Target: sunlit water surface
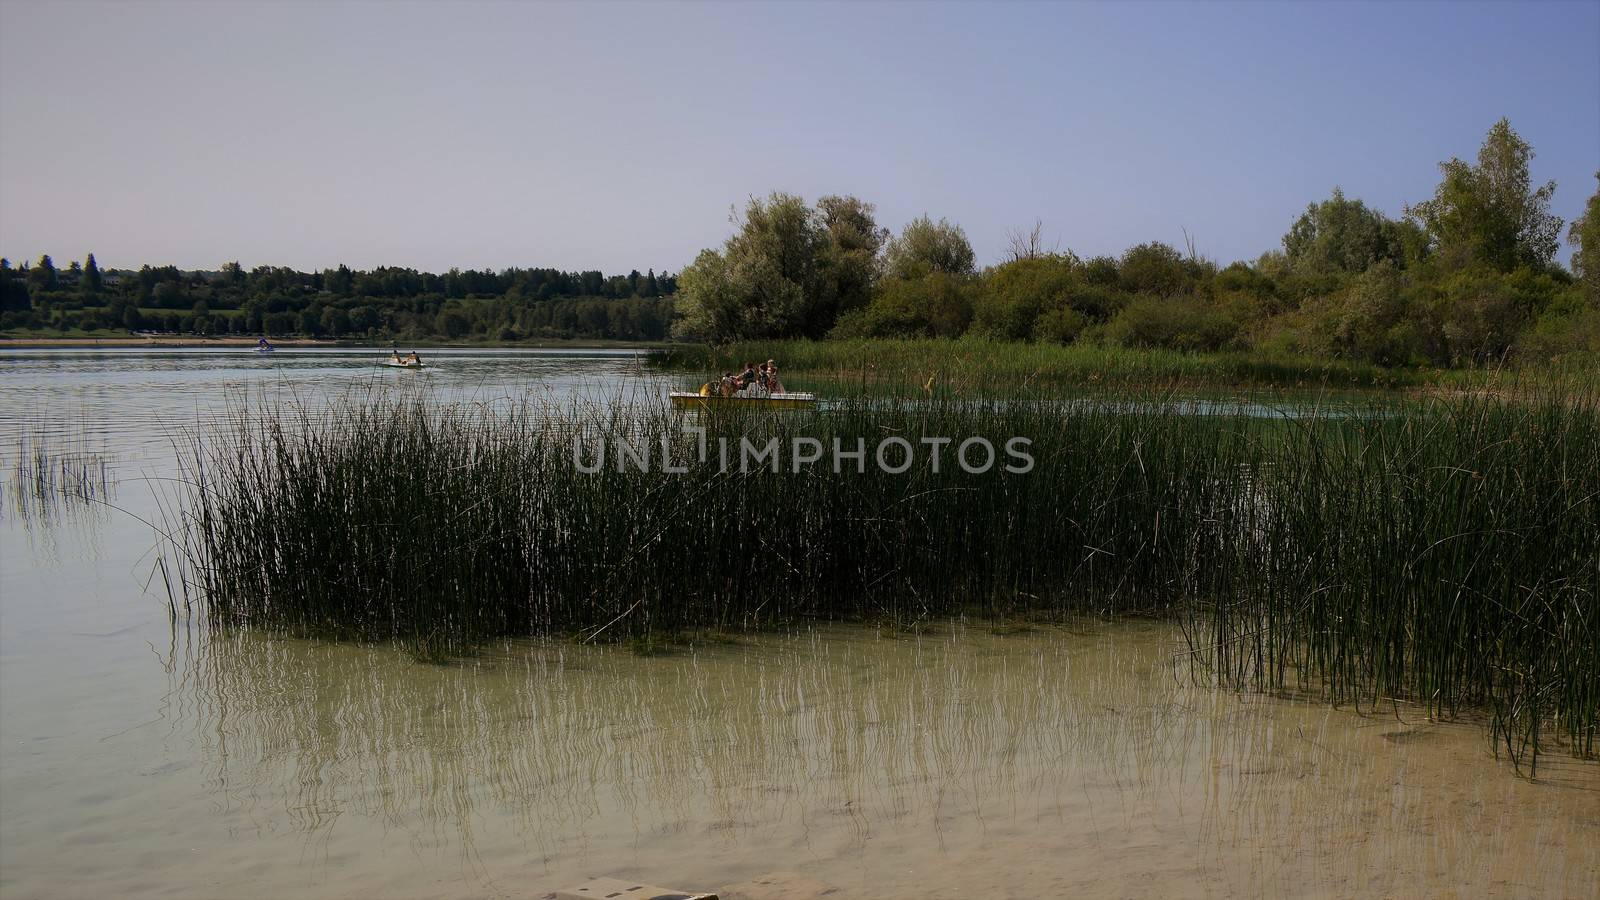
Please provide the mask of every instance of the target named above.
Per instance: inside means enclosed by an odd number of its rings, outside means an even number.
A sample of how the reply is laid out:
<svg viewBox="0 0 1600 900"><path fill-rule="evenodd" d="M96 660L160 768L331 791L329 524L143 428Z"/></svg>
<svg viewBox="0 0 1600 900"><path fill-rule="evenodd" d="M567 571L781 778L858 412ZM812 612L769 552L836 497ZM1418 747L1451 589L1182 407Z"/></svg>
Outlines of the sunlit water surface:
<svg viewBox="0 0 1600 900"><path fill-rule="evenodd" d="M562 642L510 641L448 667L419 664L398 650L173 629L154 553L164 506L182 496L175 450L241 405L321 402L395 388L481 405L626 392L647 402L667 389L628 353L437 352L423 374L376 369L374 351L0 352L0 445L6 494L0 521L0 893L7 897L98 896L533 897L601 874L745 897L1200 896L1600 896L1600 767L1547 756L1533 782L1497 762L1477 725L1431 723L1404 706L1364 715L1306 702L1209 690L1189 678L1180 634L1154 623L1043 628L1008 634L942 623L912 634L833 626L704 644L658 658ZM104 466L103 490L55 502L31 496L17 469L37 452L72 463L50 483Z"/></svg>

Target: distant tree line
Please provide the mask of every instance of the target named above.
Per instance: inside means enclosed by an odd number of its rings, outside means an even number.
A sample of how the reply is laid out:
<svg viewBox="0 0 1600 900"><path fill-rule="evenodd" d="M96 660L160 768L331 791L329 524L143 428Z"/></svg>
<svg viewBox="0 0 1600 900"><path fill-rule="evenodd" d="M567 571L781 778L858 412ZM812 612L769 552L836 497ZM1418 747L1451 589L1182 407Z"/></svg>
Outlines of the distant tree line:
<svg viewBox="0 0 1600 900"><path fill-rule="evenodd" d="M969 334L1021 341L1076 342L1195 351L1240 350L1345 358L1388 365L1485 365L1511 357L1546 358L1575 351L1600 352L1600 191L1589 199L1586 213L1566 232L1575 249L1570 272L1555 261L1563 222L1548 211L1555 184L1532 185L1528 168L1534 151L1503 119L1489 131L1475 164L1451 158L1432 198L1408 207L1398 221L1336 190L1292 221L1279 249L1223 268L1194 252L1155 242L1138 245L1117 256L1084 257L1043 246L1040 225L1013 234L1007 260L979 271L966 233L949 221L918 217L894 237L876 224L873 206L853 197L825 197L814 206L783 192L749 201L723 248L705 250L680 275L674 336L711 342L778 337L952 337Z"/></svg>
<svg viewBox="0 0 1600 900"><path fill-rule="evenodd" d="M599 271L568 272L555 269L453 270L439 274L389 266L362 272L343 266L314 273L267 265L246 270L234 261L215 271L183 271L171 265L102 272L92 254L59 270L49 255L14 268L8 260L0 260L0 331L54 330L62 333L116 331L386 339L435 339L508 341L565 338L658 341L668 338L677 277L651 270L607 277Z"/></svg>
<svg viewBox="0 0 1600 900"><path fill-rule="evenodd" d="M1532 148L1503 119L1490 129L1475 162L1448 160L1433 195L1393 219L1336 189L1292 220L1278 250L1226 266L1158 241L1140 244L1117 256L1084 257L1044 245L1040 224L1012 234L1006 260L980 270L964 230L947 220L918 217L894 235L876 223L874 206L855 197L826 196L812 206L784 192L753 199L734 216L734 232L720 249L706 249L678 275L631 272L627 276L551 269L457 270L436 274L389 266L361 272L342 266L317 272L230 263L215 272L187 272L168 266L102 272L92 254L60 271L49 256L17 268L0 259L0 330L132 330L207 334L512 341L547 338L726 341L766 338L986 336L1005 340L1096 344L1194 351L1235 350L1348 359L1388 365L1486 365L1513 357L1533 359L1600 350L1600 190L1565 234L1574 248L1570 270L1555 261L1564 222L1548 211L1556 185L1531 183Z"/></svg>

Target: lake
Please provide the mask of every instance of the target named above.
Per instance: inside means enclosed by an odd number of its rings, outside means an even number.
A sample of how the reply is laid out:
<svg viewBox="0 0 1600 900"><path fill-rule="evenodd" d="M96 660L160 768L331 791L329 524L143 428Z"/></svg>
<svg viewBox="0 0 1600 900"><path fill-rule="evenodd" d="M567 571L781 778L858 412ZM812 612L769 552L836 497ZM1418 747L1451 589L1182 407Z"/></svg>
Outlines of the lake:
<svg viewBox="0 0 1600 900"><path fill-rule="evenodd" d="M433 368L411 373L378 367L384 349L0 351L0 851L0 892L9 897L91 896L534 897L602 875L742 897L1201 896L1597 896L1600 881L1600 766L1550 754L1532 782L1495 759L1478 723L1436 724L1405 704L1359 713L1305 700L1217 690L1191 676L1183 636L1168 624L1088 622L993 631L980 624L939 623L914 631L827 624L780 634L720 636L658 657L552 639L501 640L451 665L421 664L398 648L282 639L171 622L157 554L161 528L183 496L181 449L235 412L262 404L317 405L397 388L461 404L618 395L650 403L676 381L649 373L633 351L422 351Z"/></svg>

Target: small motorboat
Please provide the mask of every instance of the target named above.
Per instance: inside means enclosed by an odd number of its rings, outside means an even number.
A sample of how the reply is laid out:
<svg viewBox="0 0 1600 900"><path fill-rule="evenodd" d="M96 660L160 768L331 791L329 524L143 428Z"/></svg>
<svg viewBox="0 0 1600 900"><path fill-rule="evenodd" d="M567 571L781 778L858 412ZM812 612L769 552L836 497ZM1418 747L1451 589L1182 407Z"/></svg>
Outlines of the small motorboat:
<svg viewBox="0 0 1600 900"><path fill-rule="evenodd" d="M808 392L782 392L752 391L736 393L731 396L724 396L712 390L711 384L705 384L698 392L674 391L669 393L669 399L673 408L686 409L713 408L793 409L812 408L817 404L816 394Z"/></svg>
<svg viewBox="0 0 1600 900"><path fill-rule="evenodd" d="M270 353L275 352L275 347L263 337L254 348L254 352L261 353Z"/></svg>

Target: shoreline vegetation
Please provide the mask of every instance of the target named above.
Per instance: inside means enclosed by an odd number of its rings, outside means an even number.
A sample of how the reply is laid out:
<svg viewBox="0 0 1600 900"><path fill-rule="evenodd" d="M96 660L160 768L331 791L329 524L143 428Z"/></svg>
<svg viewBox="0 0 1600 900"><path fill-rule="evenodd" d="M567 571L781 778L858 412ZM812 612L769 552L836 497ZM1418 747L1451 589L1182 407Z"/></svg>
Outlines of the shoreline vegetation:
<svg viewBox="0 0 1600 900"><path fill-rule="evenodd" d="M915 382L925 394L936 389L979 395L1003 385L1005 390L1048 394L1051 390L1162 389L1181 395L1236 391L1299 394L1333 393L1408 394L1481 392L1510 397L1568 391L1580 396L1593 385L1600 360L1583 355L1532 365L1464 369L1387 367L1346 361L1255 353L1197 353L1072 345L1016 344L967 337L954 339L899 339L742 341L718 347L707 345L663 345L646 350L647 363L653 370L701 376L737 369L750 360L777 359L787 379L804 381L806 389L849 394L869 392L884 384Z"/></svg>
<svg viewBox="0 0 1600 900"><path fill-rule="evenodd" d="M1329 378L1372 381L1374 370L1492 370L1508 367L1600 365L1600 191L1589 197L1586 212L1571 224L1549 212L1556 185L1531 182L1532 148L1502 119L1489 130L1475 164L1452 158L1440 165L1442 177L1431 198L1408 205L1396 220L1335 188L1327 199L1310 204L1281 238L1281 249L1225 266L1202 255L1190 237L1184 250L1153 240L1114 256L1085 257L1046 242L1042 223L1012 232L1004 259L981 270L962 226L926 215L913 219L896 235L878 225L874 205L852 196L824 196L814 204L783 191L752 199L733 219L733 232L720 248L706 249L678 275L673 337L715 345L788 340L976 339L1011 344L1022 357L1045 345L1092 350L1220 355L1223 369L1263 371L1282 381L1285 369L1322 369ZM1567 225L1572 270L1555 260Z"/></svg>
<svg viewBox="0 0 1600 900"><path fill-rule="evenodd" d="M439 404L398 392L317 411L285 407L238 414L229 439L191 453L169 582L174 617L215 628L399 644L420 660L446 662L498 637L548 634L656 648L687 632L735 633L816 621L878 621L909 627L951 615L994 620L1154 617L1183 625L1195 657L1222 686L1299 692L1370 711L1405 698L1439 718L1485 716L1495 749L1531 769L1542 752L1594 757L1600 749L1600 564L1600 389L1590 383L1508 400L1482 394L1382 395L1357 406L1268 417L1222 406L1205 415L1159 388L1110 389L1089 401L991 387L971 394L890 383L817 412L697 414L622 402L482 408ZM974 472L917 456L909 469L891 473L874 465L734 468L693 461L696 439L683 426L701 426L709 444L815 439L819 446L880 446L892 437L986 438L996 448L1025 435L1032 467ZM687 463L681 470L637 465L619 449L590 474L594 447L627 445Z"/></svg>
<svg viewBox="0 0 1600 900"><path fill-rule="evenodd" d="M1176 373L1220 382L1388 387L1451 381L1443 373L1600 367L1600 190L1588 198L1585 213L1570 224L1549 212L1556 185L1531 180L1532 147L1503 119L1488 130L1475 162L1446 159L1431 197L1406 205L1398 220L1336 189L1286 222L1279 249L1224 265L1201 254L1191 237L1181 249L1160 241L1143 242L1119 254L1087 257L1048 242L1041 223L1011 232L1003 258L983 268L960 225L923 214L895 234L878 224L874 204L852 196L823 196L814 205L786 192L755 198L733 216L734 234L676 274L632 271L627 276L540 268L427 272L390 266L309 271L228 262L215 271L182 271L171 265L101 270L92 253L61 271L49 256L15 267L0 259L0 340L109 339L157 331L178 339L254 338L517 347L572 341L644 346L669 342L722 346L783 341L842 342L832 356L860 355L861 341L956 340L986 342L1037 365L994 365L1017 374L1054 372L1069 380L1125 363L1152 378ZM786 344L783 349L837 372L826 351ZM1569 268L1557 260L1563 230L1573 249ZM872 345L875 355L897 354L894 344Z"/></svg>
<svg viewBox="0 0 1600 900"><path fill-rule="evenodd" d="M648 361L656 370L706 374L736 368L751 360L779 359L786 375L822 379L849 389L891 381L912 381L931 391L932 387L979 388L1005 383L1016 389L1074 386L1101 387L1141 385L1205 388L1402 389L1465 383L1470 375L1454 370L1392 368L1335 360L1242 353L1199 353L1070 345L1033 344L1021 345L980 338L922 339L791 340L738 342L719 347L707 345L671 345L649 349Z"/></svg>

